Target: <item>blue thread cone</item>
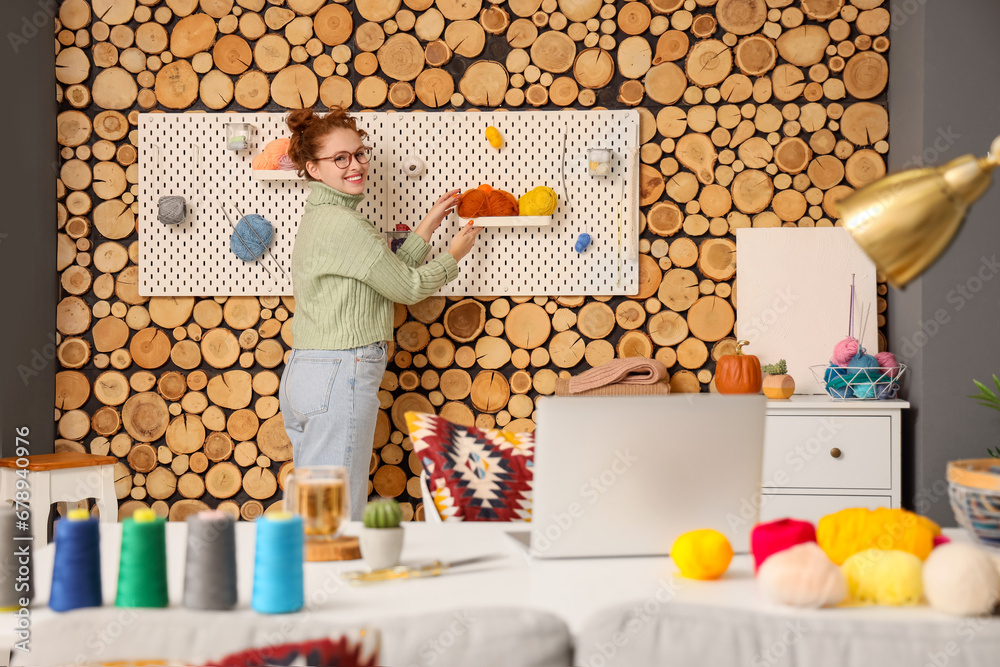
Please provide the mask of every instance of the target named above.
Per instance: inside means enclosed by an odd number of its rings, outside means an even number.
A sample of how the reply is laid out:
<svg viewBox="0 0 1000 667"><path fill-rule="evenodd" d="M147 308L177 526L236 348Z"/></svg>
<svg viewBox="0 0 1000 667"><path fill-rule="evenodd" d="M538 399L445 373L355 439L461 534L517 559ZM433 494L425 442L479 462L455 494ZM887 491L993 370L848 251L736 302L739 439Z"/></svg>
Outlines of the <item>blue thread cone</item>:
<svg viewBox="0 0 1000 667"><path fill-rule="evenodd" d="M289 613L297 611L304 605L303 561L304 557L304 533L301 515L278 514L271 517L263 516L256 521L256 546L252 601L252 608L261 613Z"/></svg>
<svg viewBox="0 0 1000 667"><path fill-rule="evenodd" d="M79 608L102 606L99 523L95 517L84 520L60 519L55 526L55 549L53 573L49 604L50 608L56 611L67 611Z"/></svg>

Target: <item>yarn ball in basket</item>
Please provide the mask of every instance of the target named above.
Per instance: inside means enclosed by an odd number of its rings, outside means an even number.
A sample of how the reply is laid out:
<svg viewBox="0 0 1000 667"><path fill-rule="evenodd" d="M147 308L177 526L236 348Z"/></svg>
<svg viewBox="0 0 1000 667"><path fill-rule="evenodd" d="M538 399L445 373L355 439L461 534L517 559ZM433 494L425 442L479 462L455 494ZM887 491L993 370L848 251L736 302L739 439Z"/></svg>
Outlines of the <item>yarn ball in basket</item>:
<svg viewBox="0 0 1000 667"><path fill-rule="evenodd" d="M860 345L858 340L852 337L848 337L838 342L835 346L831 362L841 367L849 365L850 360L860 351Z"/></svg>
<svg viewBox="0 0 1000 667"><path fill-rule="evenodd" d="M937 610L949 614L969 616L989 614L994 608L1000 598L1000 576L990 555L980 548L968 543L949 543L934 549L924 563L923 574L924 593L931 606Z"/></svg>
<svg viewBox="0 0 1000 667"><path fill-rule="evenodd" d="M240 219L230 239L230 249L240 259L246 262L251 262L260 259L273 239L274 229L270 222L258 214L249 214Z"/></svg>
<svg viewBox="0 0 1000 667"><path fill-rule="evenodd" d="M293 171L297 171L298 167L295 163L286 153L280 156L276 167L280 170Z"/></svg>
<svg viewBox="0 0 1000 667"><path fill-rule="evenodd" d="M844 399L853 397L853 389L848 385L846 376L847 372L845 369L832 362L824 372L824 380L827 393L834 398Z"/></svg>
<svg viewBox="0 0 1000 667"><path fill-rule="evenodd" d="M670 555L683 576L694 579L705 580L717 579L723 575L731 562L733 555L732 547L725 535L713 529L699 529L682 534L675 541L670 551Z"/></svg>
<svg viewBox="0 0 1000 667"><path fill-rule="evenodd" d="M753 556L755 572L758 572L760 567L770 556L805 542L816 542L816 535L815 526L810 522L786 518L758 524L754 527L751 533L751 552Z"/></svg>
<svg viewBox="0 0 1000 667"><path fill-rule="evenodd" d="M855 355L850 359L847 365L848 372L847 375L848 382L860 383L877 381L883 373L879 369L879 361L873 356L866 353L863 348ZM854 392L857 393L856 387Z"/></svg>
<svg viewBox="0 0 1000 667"><path fill-rule="evenodd" d="M279 162L282 156L287 154L290 138L281 138L272 141L266 144L262 152L253 159L251 167L255 170L275 170L279 169Z"/></svg>
<svg viewBox="0 0 1000 667"><path fill-rule="evenodd" d="M470 218L504 216L518 216L518 200L509 192L493 188L489 185L483 184L477 188L469 190L462 194L457 209L458 215L463 218Z"/></svg>
<svg viewBox="0 0 1000 667"><path fill-rule="evenodd" d="M874 355L880 368L887 369L886 373L890 377L897 377L899 370L899 364L894 354L887 351L883 351Z"/></svg>
<svg viewBox="0 0 1000 667"><path fill-rule="evenodd" d="M758 584L766 598L773 602L801 608L815 608L836 605L847 596L847 583L841 568L834 564L815 542L803 542L773 555L762 564L757 575Z"/></svg>
<svg viewBox="0 0 1000 667"><path fill-rule="evenodd" d="M538 186L526 193L518 199L519 209L519 215L534 216L550 216L555 210L558 203L558 197L555 191L551 188L543 186Z"/></svg>
<svg viewBox="0 0 1000 667"><path fill-rule="evenodd" d="M922 573L923 563L920 558L908 552L893 550L868 549L850 556L841 567L846 580L850 599L855 602L876 604L886 606L910 606L919 604L923 595L923 580Z"/></svg>

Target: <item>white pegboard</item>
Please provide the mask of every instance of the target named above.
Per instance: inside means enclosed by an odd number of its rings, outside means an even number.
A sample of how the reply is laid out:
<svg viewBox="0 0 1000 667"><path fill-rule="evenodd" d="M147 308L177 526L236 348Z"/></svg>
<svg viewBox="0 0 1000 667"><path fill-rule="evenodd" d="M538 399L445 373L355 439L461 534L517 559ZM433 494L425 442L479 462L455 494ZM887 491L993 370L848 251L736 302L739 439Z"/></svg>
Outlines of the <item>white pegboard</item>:
<svg viewBox="0 0 1000 667"><path fill-rule="evenodd" d="M365 198L358 210L384 232L401 222L415 227L439 195L452 188L469 189L485 182L519 196L537 185L547 185L559 193L559 206L549 227L485 227L473 251L463 261L459 278L441 289L441 295L542 295L635 294L638 290L638 113L634 111L572 111L407 113L364 112L357 116L373 150ZM301 180L256 181L251 175L251 160L269 141L289 135L284 114L139 114L140 199L140 295L220 295L291 294L290 261L295 232L310 188ZM275 226L275 238L264 261L246 264L228 249L233 226L222 214L223 205L234 222L239 214L260 214ZM158 199L165 195L183 195L188 202L188 217L180 226L162 225L156 217ZM256 126L248 150L230 151L226 148L224 123L245 122ZM585 152L592 147L610 147L614 154L611 176L590 176ZM436 233L430 258L445 250L461 223L452 213ZM422 178L409 178L401 172L402 159L411 154L420 156L428 167ZM488 124L502 131L506 143L500 151L491 148L483 136ZM576 237L586 231L594 240L582 255L573 251Z"/></svg>

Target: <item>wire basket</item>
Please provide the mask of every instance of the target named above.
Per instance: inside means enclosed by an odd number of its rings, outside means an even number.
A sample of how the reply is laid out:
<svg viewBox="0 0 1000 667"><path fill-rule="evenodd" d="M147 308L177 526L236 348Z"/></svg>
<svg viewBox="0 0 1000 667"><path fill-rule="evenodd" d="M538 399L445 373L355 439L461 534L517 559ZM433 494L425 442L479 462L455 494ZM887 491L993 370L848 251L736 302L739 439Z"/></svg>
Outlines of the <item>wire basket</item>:
<svg viewBox="0 0 1000 667"><path fill-rule="evenodd" d="M899 381L908 366L901 364L897 368L879 367L843 367L832 365L813 365L810 369L816 381L823 385L828 394L833 398L839 400L882 400L896 398L900 387Z"/></svg>

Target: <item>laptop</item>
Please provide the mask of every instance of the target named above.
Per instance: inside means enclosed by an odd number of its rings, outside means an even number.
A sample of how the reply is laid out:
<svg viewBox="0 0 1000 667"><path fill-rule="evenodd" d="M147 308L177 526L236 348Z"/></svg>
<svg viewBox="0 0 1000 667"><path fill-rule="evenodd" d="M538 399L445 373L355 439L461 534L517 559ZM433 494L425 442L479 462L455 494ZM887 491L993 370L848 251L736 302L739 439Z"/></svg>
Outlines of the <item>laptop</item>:
<svg viewBox="0 0 1000 667"><path fill-rule="evenodd" d="M749 552L749 534L757 519L760 502L766 397L756 395L685 394L664 396L548 397L538 405L534 468L533 505L529 552L535 558L668 555L677 536L695 529L712 528L726 535L737 554Z"/></svg>

